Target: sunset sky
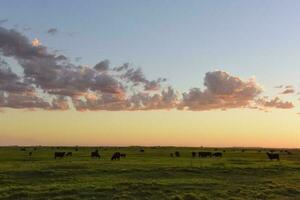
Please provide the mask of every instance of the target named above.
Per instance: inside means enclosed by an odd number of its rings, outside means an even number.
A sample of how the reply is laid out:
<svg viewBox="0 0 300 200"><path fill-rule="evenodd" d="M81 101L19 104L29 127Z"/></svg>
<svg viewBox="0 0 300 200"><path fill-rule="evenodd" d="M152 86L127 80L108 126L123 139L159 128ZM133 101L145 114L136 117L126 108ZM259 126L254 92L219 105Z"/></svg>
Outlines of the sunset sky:
<svg viewBox="0 0 300 200"><path fill-rule="evenodd" d="M300 110L299 106L300 90L300 1L257 0L247 1L214 0L202 1L194 0L188 1L174 0L82 1L34 0L30 1L2 0L0 8L0 145L126 145L222 146L281 147L300 148Z"/></svg>

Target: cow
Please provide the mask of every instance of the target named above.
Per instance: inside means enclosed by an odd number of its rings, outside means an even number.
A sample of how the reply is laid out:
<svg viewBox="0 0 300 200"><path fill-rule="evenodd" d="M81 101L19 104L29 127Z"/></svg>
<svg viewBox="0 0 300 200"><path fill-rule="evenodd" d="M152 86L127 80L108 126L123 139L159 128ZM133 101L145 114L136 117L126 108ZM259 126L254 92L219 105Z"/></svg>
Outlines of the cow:
<svg viewBox="0 0 300 200"><path fill-rule="evenodd" d="M111 160L120 160L121 154L118 152L116 152L112 155Z"/></svg>
<svg viewBox="0 0 300 200"><path fill-rule="evenodd" d="M270 153L268 152L266 153L269 159L272 160L274 159L279 160L279 154L277 153Z"/></svg>
<svg viewBox="0 0 300 200"><path fill-rule="evenodd" d="M140 149L140 153L141 151L143 154L144 150L145 149Z"/></svg>
<svg viewBox="0 0 300 200"><path fill-rule="evenodd" d="M216 152L211 155L214 157L222 157L222 153L220 152Z"/></svg>
<svg viewBox="0 0 300 200"><path fill-rule="evenodd" d="M210 152L198 152L198 157L211 157L212 155L212 153Z"/></svg>
<svg viewBox="0 0 300 200"><path fill-rule="evenodd" d="M174 153L176 157L180 157L180 152L177 151Z"/></svg>
<svg viewBox="0 0 300 200"><path fill-rule="evenodd" d="M192 156L193 158L196 157L196 152L192 152Z"/></svg>
<svg viewBox="0 0 300 200"><path fill-rule="evenodd" d="M288 155L292 155L292 153L290 151L286 150L285 151Z"/></svg>
<svg viewBox="0 0 300 200"><path fill-rule="evenodd" d="M20 151L26 151L26 148L21 148Z"/></svg>
<svg viewBox="0 0 300 200"><path fill-rule="evenodd" d="M126 156L127 155L123 153L123 155L121 152L120 157L121 157L125 158Z"/></svg>
<svg viewBox="0 0 300 200"><path fill-rule="evenodd" d="M96 158L100 159L100 155L98 151L99 150L94 150L96 151L91 152L91 158Z"/></svg>
<svg viewBox="0 0 300 200"><path fill-rule="evenodd" d="M55 160L57 157L62 158L65 156L65 152L55 152L54 154Z"/></svg>
<svg viewBox="0 0 300 200"><path fill-rule="evenodd" d="M29 152L28 156L29 154L30 158L32 156L32 152Z"/></svg>
<svg viewBox="0 0 300 200"><path fill-rule="evenodd" d="M66 155L66 157L70 156L71 157L72 156L72 152L67 152Z"/></svg>

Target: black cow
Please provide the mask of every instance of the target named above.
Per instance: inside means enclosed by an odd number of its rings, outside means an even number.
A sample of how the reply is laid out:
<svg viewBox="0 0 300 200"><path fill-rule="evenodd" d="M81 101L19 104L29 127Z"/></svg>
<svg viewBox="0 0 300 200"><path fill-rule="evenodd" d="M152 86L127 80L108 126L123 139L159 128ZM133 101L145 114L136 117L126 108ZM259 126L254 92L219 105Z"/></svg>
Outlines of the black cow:
<svg viewBox="0 0 300 200"><path fill-rule="evenodd" d="M118 152L116 152L112 155L111 160L120 160L121 154Z"/></svg>
<svg viewBox="0 0 300 200"><path fill-rule="evenodd" d="M198 152L198 157L211 157L212 155L212 153L210 152Z"/></svg>
<svg viewBox="0 0 300 200"><path fill-rule="evenodd" d="M121 157L125 158L126 156L126 154L122 154L121 152L120 157Z"/></svg>
<svg viewBox="0 0 300 200"><path fill-rule="evenodd" d="M143 154L144 150L145 149L140 149L140 153L141 151Z"/></svg>
<svg viewBox="0 0 300 200"><path fill-rule="evenodd" d="M272 160L274 159L279 160L279 154L277 153L270 153L268 152L266 153L269 159Z"/></svg>
<svg viewBox="0 0 300 200"><path fill-rule="evenodd" d="M288 155L292 155L292 153L290 151L286 150L285 151Z"/></svg>
<svg viewBox="0 0 300 200"><path fill-rule="evenodd" d="M100 154L99 154L98 150L94 150L96 151L91 152L91 158L98 158L99 159L100 158Z"/></svg>
<svg viewBox="0 0 300 200"><path fill-rule="evenodd" d="M71 157L72 156L72 152L67 152L66 155L66 157L70 156Z"/></svg>
<svg viewBox="0 0 300 200"><path fill-rule="evenodd" d="M32 152L29 152L29 156L31 157L32 156Z"/></svg>
<svg viewBox="0 0 300 200"><path fill-rule="evenodd" d="M212 154L212 156L217 157L222 157L222 153L220 152L216 152Z"/></svg>
<svg viewBox="0 0 300 200"><path fill-rule="evenodd" d="M58 156L58 158L63 158L65 156L65 152L55 152L54 154L55 160Z"/></svg>
<svg viewBox="0 0 300 200"><path fill-rule="evenodd" d="M174 153L176 157L180 157L180 152L177 151Z"/></svg>
<svg viewBox="0 0 300 200"><path fill-rule="evenodd" d="M196 152L192 152L192 156L193 158L196 157Z"/></svg>

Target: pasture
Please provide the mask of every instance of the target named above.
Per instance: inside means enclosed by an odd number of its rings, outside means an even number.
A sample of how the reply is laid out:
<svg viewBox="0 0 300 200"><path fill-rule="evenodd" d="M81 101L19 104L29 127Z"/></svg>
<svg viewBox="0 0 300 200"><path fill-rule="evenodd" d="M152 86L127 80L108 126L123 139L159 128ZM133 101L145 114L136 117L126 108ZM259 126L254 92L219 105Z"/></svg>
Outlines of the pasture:
<svg viewBox="0 0 300 200"><path fill-rule="evenodd" d="M77 152L74 147L37 147L35 151L33 147L27 147L23 150L19 147L1 147L0 152L0 199L121 199L151 199L155 200L164 199L176 200L215 199L276 199L280 200L289 199L300 199L300 151L292 149L290 154L276 150L280 156L280 161L267 159L266 150L248 149L243 152L237 148L220 148L216 149L198 148L156 147L144 147L144 153L140 151L141 147L104 147L98 148L94 147L79 147ZM219 158L206 158L192 157L192 151L197 152L201 151L222 152L223 156ZM54 159L54 151L61 151L72 152L72 156ZM119 160L110 161L112 154L117 151L127 155ZM100 159L90 157L91 151L99 149ZM180 157L169 157L176 151L180 151ZM33 153L29 157L29 152Z"/></svg>

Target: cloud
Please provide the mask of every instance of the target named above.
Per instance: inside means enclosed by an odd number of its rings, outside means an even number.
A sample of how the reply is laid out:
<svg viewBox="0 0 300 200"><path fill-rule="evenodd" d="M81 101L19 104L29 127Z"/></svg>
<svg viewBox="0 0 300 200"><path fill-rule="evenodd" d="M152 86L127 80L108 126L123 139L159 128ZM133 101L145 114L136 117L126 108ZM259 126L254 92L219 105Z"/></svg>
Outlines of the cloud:
<svg viewBox="0 0 300 200"><path fill-rule="evenodd" d="M295 92L296 91L292 88L287 88L289 89L286 89L279 94L291 94Z"/></svg>
<svg viewBox="0 0 300 200"><path fill-rule="evenodd" d="M22 30L25 31L30 31L32 28L30 26L26 26L26 25L22 27Z"/></svg>
<svg viewBox="0 0 300 200"><path fill-rule="evenodd" d="M114 68L113 70L118 72L122 72L121 77L123 79L128 83L131 82L133 87L142 85L146 91L157 90L159 90L161 87L161 83L165 82L167 80L164 78L159 78L156 80L147 80L141 68L136 68L136 69L132 67L127 63L126 63L122 65L122 66Z"/></svg>
<svg viewBox="0 0 300 200"><path fill-rule="evenodd" d="M5 61L0 58L0 91L2 91L10 93L15 93L30 92L34 91L34 88L29 83L24 81L15 73L14 73Z"/></svg>
<svg viewBox="0 0 300 200"><path fill-rule="evenodd" d="M53 35L52 36L57 34L58 33L58 29L56 28L51 28L47 30L47 32L49 35Z"/></svg>
<svg viewBox="0 0 300 200"><path fill-rule="evenodd" d="M294 108L294 106L292 102L284 101L283 101L278 97L276 97L270 100L267 99L269 98L261 98L256 101L256 102L258 106L262 106L264 108L274 108L285 109L289 109Z"/></svg>
<svg viewBox="0 0 300 200"><path fill-rule="evenodd" d="M176 108L176 107L178 103L178 96L173 88L169 87L168 88L163 90L160 94L149 95L149 93L141 93L135 94L131 97L129 101L131 105L130 109L133 110L146 110L167 109L171 109Z"/></svg>
<svg viewBox="0 0 300 200"><path fill-rule="evenodd" d="M243 107L248 107L262 91L261 87L256 83L254 79L249 79L248 81L244 81L237 77L232 76L226 72L221 71L207 72L204 79L204 84L206 87L203 91L199 88L192 88L189 92L183 93L183 98L181 103L179 106L180 109L194 110L196 111L216 109L223 109Z"/></svg>
<svg viewBox="0 0 300 200"><path fill-rule="evenodd" d="M126 110L130 111L139 110L173 109L202 111L203 110L219 109L264 107L285 108L290 108L294 105L288 102L283 102L277 98L270 100L263 98L258 98L262 91L261 87L256 83L255 79L243 80L224 71L215 71L206 73L204 79L204 90L197 87L181 94L171 86L165 87L166 78L159 78L152 80L147 78L141 68L136 68L128 63L115 67L111 67L109 60L103 60L99 62L93 67L83 66L72 63L70 59L64 55L57 52L49 52L47 47L43 45L36 39L32 41L25 36L15 30L0 27L0 108L8 107L12 108L33 109L37 108L48 110L67 110L73 107L77 110L81 111L92 110L106 110L115 111ZM18 74L12 71L5 60L7 58L16 60L23 70L23 72Z"/></svg>
<svg viewBox="0 0 300 200"><path fill-rule="evenodd" d="M12 29L6 29L2 27L0 27L0 52L4 55L2 56L13 57L17 59L17 60L24 59L34 59L34 57L45 57L49 56L46 53L46 48L42 46L33 46L29 40L29 39L24 36L18 32Z"/></svg>
<svg viewBox="0 0 300 200"><path fill-rule="evenodd" d="M158 85L163 79L151 80L146 79L140 69L129 68L125 71L121 71L117 72L113 70L109 70L109 61L105 60L100 62L93 68L82 66L77 66L69 62L69 59L63 55L58 55L49 53L46 47L42 45L36 40L31 44L30 40L15 30L9 30L4 28L0 28L0 51L4 57L12 57L16 59L24 71L24 76L28 84L33 85L48 95L70 97L74 99L83 98L89 106L91 104L90 99L85 99L91 94L96 94L102 97L100 103L106 105L109 99L112 101L120 97L124 98L127 86L122 85L125 84L133 85L142 83L148 87L146 88L154 87L158 88ZM5 77L9 77L11 71L3 71ZM21 83L18 78L11 83ZM55 100L55 106L59 107L60 104ZM0 86L4 87L4 83Z"/></svg>
<svg viewBox="0 0 300 200"><path fill-rule="evenodd" d="M109 60L104 60L100 62L94 66L94 69L100 72L107 71L109 68L109 64L110 64Z"/></svg>
<svg viewBox="0 0 300 200"><path fill-rule="evenodd" d="M36 108L45 109L51 109L51 105L46 101L42 98L38 97L36 93L34 92L20 92L16 93L6 92L0 91L0 107L5 107L19 109L19 108L26 109L32 109Z"/></svg>
<svg viewBox="0 0 300 200"><path fill-rule="evenodd" d="M77 110L82 111L90 110L91 111L102 110L117 111L124 110L128 111L141 110L147 110L168 109L172 109L176 108L177 103L178 99L178 95L176 94L175 90L169 87L160 93L151 95L145 92L140 92L133 95L128 98L126 96L109 93L95 94L88 96L84 99L74 98L72 100L74 105Z"/></svg>
<svg viewBox="0 0 300 200"><path fill-rule="evenodd" d="M41 45L41 42L36 38L34 39L33 39L31 43L33 45L31 46L37 47Z"/></svg>
<svg viewBox="0 0 300 200"><path fill-rule="evenodd" d="M8 20L9 19L0 19L0 25L6 23Z"/></svg>
<svg viewBox="0 0 300 200"><path fill-rule="evenodd" d="M56 110L67 110L71 107L69 107L69 103L67 98L63 96L60 96L56 97L54 100L53 98L51 109Z"/></svg>

